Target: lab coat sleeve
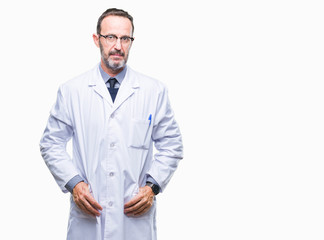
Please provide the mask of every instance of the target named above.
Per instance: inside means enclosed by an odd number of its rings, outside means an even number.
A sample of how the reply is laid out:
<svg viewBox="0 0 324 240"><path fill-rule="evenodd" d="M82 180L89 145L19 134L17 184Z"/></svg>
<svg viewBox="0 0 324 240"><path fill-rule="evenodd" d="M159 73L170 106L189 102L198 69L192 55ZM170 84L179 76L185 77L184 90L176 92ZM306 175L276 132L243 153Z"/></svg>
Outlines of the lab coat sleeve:
<svg viewBox="0 0 324 240"><path fill-rule="evenodd" d="M59 186L63 192L68 192L65 186L68 181L78 174L78 172L73 163L69 155L66 150L66 145L73 135L73 129L71 121L68 113L66 109L66 104L62 91L63 93L61 86L57 95L57 100L50 113L46 128L40 142L40 148L41 154L46 164L53 176Z"/></svg>
<svg viewBox="0 0 324 240"><path fill-rule="evenodd" d="M151 169L148 173L151 176L156 180L160 187L162 192L164 190L171 178L178 165L179 160L183 159L183 147L181 134L178 125L175 120L174 115L169 102L168 95L166 88L164 87L162 92L159 97L155 118L153 119L153 123L152 140L154 141L157 152L154 157Z"/></svg>

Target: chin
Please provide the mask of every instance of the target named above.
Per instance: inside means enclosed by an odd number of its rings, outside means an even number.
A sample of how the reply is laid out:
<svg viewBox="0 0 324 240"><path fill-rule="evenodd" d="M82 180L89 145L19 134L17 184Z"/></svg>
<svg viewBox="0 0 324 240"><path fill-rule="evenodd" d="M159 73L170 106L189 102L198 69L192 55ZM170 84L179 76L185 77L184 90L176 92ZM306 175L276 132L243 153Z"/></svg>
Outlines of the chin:
<svg viewBox="0 0 324 240"><path fill-rule="evenodd" d="M116 71L123 68L125 66L126 62L125 60L117 61L111 60L113 59L107 59L109 60L104 60L104 62L107 68L112 70L115 71Z"/></svg>

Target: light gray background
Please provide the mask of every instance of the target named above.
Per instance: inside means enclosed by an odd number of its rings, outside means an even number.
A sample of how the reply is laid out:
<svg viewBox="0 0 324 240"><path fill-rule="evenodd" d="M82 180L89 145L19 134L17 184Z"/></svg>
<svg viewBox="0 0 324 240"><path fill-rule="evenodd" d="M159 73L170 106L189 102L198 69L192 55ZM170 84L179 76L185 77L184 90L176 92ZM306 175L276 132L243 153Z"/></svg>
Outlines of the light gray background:
<svg viewBox="0 0 324 240"><path fill-rule="evenodd" d="M38 145L59 85L73 77L93 67L99 60L99 52L92 40L98 18L103 11L110 7L123 8L131 13L135 20L135 40L130 54L129 63L134 69L161 80L168 85L171 102L183 134L185 150L185 156L166 191L158 197L158 236L160 240L184 239L251 240L324 239L323 151L324 137L323 90L324 36L323 32L324 12L322 1L292 1L287 0L259 1L255 0L201 1L71 1L18 1L2 2L0 8L1 43L0 48L1 72L0 102L1 120L0 129L1 143L0 178L1 186L0 211L2 222L0 239L65 239L69 207L67 194L61 193L40 156Z"/></svg>

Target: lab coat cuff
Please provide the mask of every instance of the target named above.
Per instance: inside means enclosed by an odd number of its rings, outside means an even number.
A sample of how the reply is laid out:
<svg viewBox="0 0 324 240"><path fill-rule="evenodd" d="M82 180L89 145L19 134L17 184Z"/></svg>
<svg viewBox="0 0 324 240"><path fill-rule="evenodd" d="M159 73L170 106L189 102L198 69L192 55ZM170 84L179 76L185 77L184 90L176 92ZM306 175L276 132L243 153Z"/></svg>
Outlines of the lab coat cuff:
<svg viewBox="0 0 324 240"><path fill-rule="evenodd" d="M150 182L158 186L159 186L160 190L161 188L157 182L149 175L147 175L147 177L146 182Z"/></svg>
<svg viewBox="0 0 324 240"><path fill-rule="evenodd" d="M70 181L69 179L69 181L65 186L66 189L71 193L72 193L75 186L80 182L84 181L84 179L79 175L74 176Z"/></svg>

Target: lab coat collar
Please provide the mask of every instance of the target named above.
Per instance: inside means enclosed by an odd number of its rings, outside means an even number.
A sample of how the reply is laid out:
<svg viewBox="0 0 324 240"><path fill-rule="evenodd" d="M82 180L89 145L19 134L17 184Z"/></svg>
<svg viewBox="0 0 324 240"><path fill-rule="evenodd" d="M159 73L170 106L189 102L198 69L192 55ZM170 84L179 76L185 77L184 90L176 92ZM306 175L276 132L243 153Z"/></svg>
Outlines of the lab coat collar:
<svg viewBox="0 0 324 240"><path fill-rule="evenodd" d="M125 77L127 69L127 65L125 65L122 71L115 76L113 77L116 78L119 84L121 85ZM109 79L112 77L102 69L101 64L99 64L99 70L102 77L105 83L107 83L108 79Z"/></svg>
<svg viewBox="0 0 324 240"><path fill-rule="evenodd" d="M100 62L93 70L92 78L91 76L89 79L89 87L91 87L102 97L115 109L116 109L127 99L134 93L136 89L140 87L139 82L137 76L132 69L128 66L127 69L125 77L118 91L118 93L114 103L112 101L111 97L107 88L102 78L99 68L99 67Z"/></svg>

